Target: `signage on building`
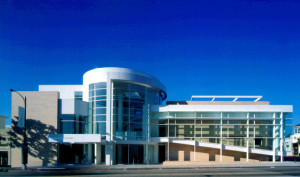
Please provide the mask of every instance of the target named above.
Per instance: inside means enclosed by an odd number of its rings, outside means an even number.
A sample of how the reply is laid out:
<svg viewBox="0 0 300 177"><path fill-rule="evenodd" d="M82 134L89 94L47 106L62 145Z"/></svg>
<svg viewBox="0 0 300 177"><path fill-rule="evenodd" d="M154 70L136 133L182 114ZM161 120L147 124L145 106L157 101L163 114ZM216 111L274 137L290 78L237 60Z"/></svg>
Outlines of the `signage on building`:
<svg viewBox="0 0 300 177"><path fill-rule="evenodd" d="M99 134L49 134L48 137L48 142L61 143L97 143L101 142L101 135Z"/></svg>
<svg viewBox="0 0 300 177"><path fill-rule="evenodd" d="M24 128L25 120L25 109L24 108L19 106L18 109L18 114L19 112L18 119L18 126Z"/></svg>

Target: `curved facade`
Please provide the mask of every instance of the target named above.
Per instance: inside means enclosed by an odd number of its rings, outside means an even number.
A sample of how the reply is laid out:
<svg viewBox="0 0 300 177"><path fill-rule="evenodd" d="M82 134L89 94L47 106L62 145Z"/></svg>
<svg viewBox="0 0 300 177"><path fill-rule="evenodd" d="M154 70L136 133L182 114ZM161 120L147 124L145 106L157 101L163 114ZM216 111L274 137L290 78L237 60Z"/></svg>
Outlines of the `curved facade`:
<svg viewBox="0 0 300 177"><path fill-rule="evenodd" d="M165 88L161 82L153 76L133 70L124 68L98 68L86 72L83 77L83 101L89 102L89 121L93 122L92 133L101 135L101 139L110 142L114 141L115 145L110 145L106 144L106 158L111 160L106 160L106 164L123 163L129 163L130 160L135 158L127 156L130 149L136 149L131 154L137 156L135 159L142 163L146 160L146 156L142 158L138 158L139 154L144 154L145 149L143 145L150 137L150 105L159 105L167 97ZM134 141L134 143L140 145L132 145L129 148L130 141ZM127 141L127 146L122 145L122 141ZM113 154L119 154L113 158ZM109 153L113 151L118 153ZM133 153L137 151L137 155Z"/></svg>

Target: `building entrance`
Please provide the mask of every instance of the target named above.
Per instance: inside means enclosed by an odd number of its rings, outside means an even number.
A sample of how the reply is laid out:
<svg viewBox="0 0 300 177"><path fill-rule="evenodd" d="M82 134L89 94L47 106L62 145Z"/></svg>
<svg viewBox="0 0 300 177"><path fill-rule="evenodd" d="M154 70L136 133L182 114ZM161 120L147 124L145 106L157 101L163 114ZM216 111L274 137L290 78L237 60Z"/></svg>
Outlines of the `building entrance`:
<svg viewBox="0 0 300 177"><path fill-rule="evenodd" d="M298 144L293 144L293 150L294 154L292 155L298 155L299 151L298 148Z"/></svg>
<svg viewBox="0 0 300 177"><path fill-rule="evenodd" d="M0 166L4 167L2 166L8 166L8 152L6 151L0 151Z"/></svg>
<svg viewBox="0 0 300 177"><path fill-rule="evenodd" d="M159 163L163 163L165 160L165 145L163 144L159 144Z"/></svg>
<svg viewBox="0 0 300 177"><path fill-rule="evenodd" d="M116 146L116 163L119 164L140 164L144 163L144 145L128 145L120 144Z"/></svg>

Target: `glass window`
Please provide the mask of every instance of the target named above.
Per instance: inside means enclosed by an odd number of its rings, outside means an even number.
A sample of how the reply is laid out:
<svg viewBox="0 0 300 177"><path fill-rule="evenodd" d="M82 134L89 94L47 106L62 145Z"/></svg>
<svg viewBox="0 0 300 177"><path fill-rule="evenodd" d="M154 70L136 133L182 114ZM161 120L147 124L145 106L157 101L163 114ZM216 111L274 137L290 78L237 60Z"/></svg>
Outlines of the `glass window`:
<svg viewBox="0 0 300 177"><path fill-rule="evenodd" d="M195 113L191 112L176 112L176 117L180 117L178 118L183 117L189 117L190 118L195 117Z"/></svg>
<svg viewBox="0 0 300 177"><path fill-rule="evenodd" d="M275 113L269 112L256 112L255 114L254 112L255 118L273 118L274 114Z"/></svg>
<svg viewBox="0 0 300 177"><path fill-rule="evenodd" d="M96 101L96 107L106 107L106 100L104 101Z"/></svg>
<svg viewBox="0 0 300 177"><path fill-rule="evenodd" d="M194 124L194 120L181 120L177 119L176 122L176 124Z"/></svg>
<svg viewBox="0 0 300 177"><path fill-rule="evenodd" d="M133 91L140 91L145 92L146 90L144 89L147 89L143 86L132 84L130 86L130 90Z"/></svg>
<svg viewBox="0 0 300 177"><path fill-rule="evenodd" d="M255 124L273 124L273 120L255 120Z"/></svg>
<svg viewBox="0 0 300 177"><path fill-rule="evenodd" d="M118 82L114 82L114 88L116 88L128 90L129 86L129 84L127 83Z"/></svg>
<svg viewBox="0 0 300 177"><path fill-rule="evenodd" d="M229 124L247 124L247 120L229 120Z"/></svg>
<svg viewBox="0 0 300 177"><path fill-rule="evenodd" d="M202 124L220 124L220 120L202 120Z"/></svg>
<svg viewBox="0 0 300 177"><path fill-rule="evenodd" d="M106 115L98 115L96 116L95 117L95 121L106 121Z"/></svg>
<svg viewBox="0 0 300 177"><path fill-rule="evenodd" d="M93 101L94 100L105 100L106 99L106 95L102 96L98 96L94 97Z"/></svg>
<svg viewBox="0 0 300 177"><path fill-rule="evenodd" d="M96 134L98 134L105 135L106 133L106 123L104 122L96 122Z"/></svg>
<svg viewBox="0 0 300 177"><path fill-rule="evenodd" d="M175 119L170 119L169 122L171 124L175 124Z"/></svg>
<svg viewBox="0 0 300 177"><path fill-rule="evenodd" d="M106 114L106 108L98 108L96 109L95 110L95 114Z"/></svg>
<svg viewBox="0 0 300 177"><path fill-rule="evenodd" d="M203 125L201 126L202 128L202 137L219 137L220 135L220 126L218 125Z"/></svg>
<svg viewBox="0 0 300 177"><path fill-rule="evenodd" d="M194 126L192 125L176 125L176 137L193 137L194 135Z"/></svg>
<svg viewBox="0 0 300 177"><path fill-rule="evenodd" d="M197 117L200 117L201 117L202 114L202 118L203 117L218 118L222 117L221 116L221 113L219 112L204 112L200 113L200 111L198 114L197 112ZM200 116L199 115L200 114Z"/></svg>
<svg viewBox="0 0 300 177"><path fill-rule="evenodd" d="M273 137L273 126L267 125L257 125L253 126L249 126L255 128L255 137Z"/></svg>
<svg viewBox="0 0 300 177"><path fill-rule="evenodd" d="M224 112L222 116L225 118L247 118L247 113L245 112Z"/></svg>
<svg viewBox="0 0 300 177"><path fill-rule="evenodd" d="M168 120L164 119L163 120L159 120L158 123L161 124L167 124L168 122Z"/></svg>
<svg viewBox="0 0 300 177"><path fill-rule="evenodd" d="M82 100L82 92L80 91L75 91L74 94L74 98L77 100Z"/></svg>
<svg viewBox="0 0 300 177"><path fill-rule="evenodd" d="M132 108L139 109L143 109L143 103L131 102L130 103L130 107Z"/></svg>
<svg viewBox="0 0 300 177"><path fill-rule="evenodd" d="M98 96L102 95L106 95L106 89L99 89L101 90L96 90L96 91L95 95Z"/></svg>
<svg viewBox="0 0 300 177"><path fill-rule="evenodd" d="M90 84L89 86L89 90L93 90L94 88L94 84Z"/></svg>
<svg viewBox="0 0 300 177"><path fill-rule="evenodd" d="M138 122L142 123L142 116L131 116L130 119L131 117L130 121L133 122Z"/></svg>
<svg viewBox="0 0 300 177"><path fill-rule="evenodd" d="M106 88L106 82L103 82L99 83L95 83L95 89L104 88Z"/></svg>
<svg viewBox="0 0 300 177"><path fill-rule="evenodd" d="M169 136L171 137L175 137L175 125L170 125L169 128Z"/></svg>
<svg viewBox="0 0 300 177"><path fill-rule="evenodd" d="M94 95L94 91L92 90L90 91L89 92L89 97L93 97Z"/></svg>
<svg viewBox="0 0 300 177"><path fill-rule="evenodd" d="M74 134L75 132L75 121L61 121L61 133L66 134Z"/></svg>

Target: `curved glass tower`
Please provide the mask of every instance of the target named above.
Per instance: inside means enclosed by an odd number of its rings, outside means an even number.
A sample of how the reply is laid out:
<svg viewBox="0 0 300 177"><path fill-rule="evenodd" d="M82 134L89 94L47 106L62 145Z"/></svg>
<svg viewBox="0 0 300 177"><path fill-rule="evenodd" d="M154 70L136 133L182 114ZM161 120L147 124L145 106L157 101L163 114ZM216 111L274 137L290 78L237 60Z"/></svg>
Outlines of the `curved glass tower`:
<svg viewBox="0 0 300 177"><path fill-rule="evenodd" d="M155 162L154 155L155 147L149 143L150 133L150 105L159 105L167 97L165 88L161 82L153 76L133 70L124 68L98 68L86 72L83 77L83 101L89 101L89 121L93 122L92 133L101 135L101 143L96 144L94 151L96 157L95 161L105 161L107 165L119 163L140 163ZM103 157L105 153L105 158Z"/></svg>

